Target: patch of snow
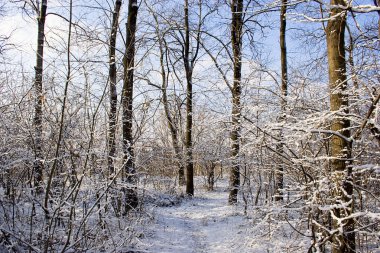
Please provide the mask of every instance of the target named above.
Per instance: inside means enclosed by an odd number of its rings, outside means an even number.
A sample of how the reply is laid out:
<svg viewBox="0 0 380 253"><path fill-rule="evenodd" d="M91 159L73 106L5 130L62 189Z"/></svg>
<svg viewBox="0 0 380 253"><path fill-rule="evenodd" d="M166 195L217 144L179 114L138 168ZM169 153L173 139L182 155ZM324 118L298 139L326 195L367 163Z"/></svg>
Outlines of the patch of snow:
<svg viewBox="0 0 380 253"><path fill-rule="evenodd" d="M293 238L284 238L280 235L274 242L270 234L276 230L270 231L270 226L260 213L255 218L248 218L253 215L244 216L244 208L242 205L232 206L227 205L228 193L224 190L228 187L226 180L221 187L216 187L215 191L204 191L196 193L196 197L189 199L184 199L181 204L167 207L157 206L151 206L149 212L151 212L154 220L151 225L147 227L144 238L135 246L136 252L165 253L226 253L237 252L242 253L255 252L259 253L276 252L287 252L280 250L286 248L291 250L289 252L297 252L293 249L298 249L302 252L310 245L307 241L301 239L295 242ZM285 229L288 234L290 230L287 224L284 224ZM284 233L282 229L280 233Z"/></svg>

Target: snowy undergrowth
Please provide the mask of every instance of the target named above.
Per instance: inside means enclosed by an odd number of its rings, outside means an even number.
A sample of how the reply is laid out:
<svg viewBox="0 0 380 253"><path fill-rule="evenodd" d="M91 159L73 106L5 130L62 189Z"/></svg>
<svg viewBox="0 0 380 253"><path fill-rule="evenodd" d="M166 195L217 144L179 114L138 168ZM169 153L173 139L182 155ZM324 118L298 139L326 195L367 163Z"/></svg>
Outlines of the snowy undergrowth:
<svg viewBox="0 0 380 253"><path fill-rule="evenodd" d="M139 210L131 212L127 215L122 215L117 209L117 199L122 200L121 192L118 185L109 188L109 182L85 179L77 190L75 198L70 195L71 191L67 189L55 192L50 199L48 213L42 209L43 195L34 196L25 189L15 189L14 194L7 196L0 187L0 252L127 252L141 234L139 230L149 218Z"/></svg>

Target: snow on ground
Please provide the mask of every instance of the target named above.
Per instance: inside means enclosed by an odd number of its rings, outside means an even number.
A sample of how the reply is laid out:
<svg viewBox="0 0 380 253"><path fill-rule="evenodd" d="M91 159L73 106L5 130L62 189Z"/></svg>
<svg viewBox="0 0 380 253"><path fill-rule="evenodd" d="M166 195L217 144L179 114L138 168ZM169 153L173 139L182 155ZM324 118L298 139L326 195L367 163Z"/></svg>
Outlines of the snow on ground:
<svg viewBox="0 0 380 253"><path fill-rule="evenodd" d="M272 232L267 233L267 223L262 220L258 217L254 218L248 218L243 214L243 205L233 206L228 206L227 201L228 193L224 182L223 186L217 187L215 191L210 192L204 191L196 192L196 197L189 199L183 200L180 205L168 207L156 207L152 210L154 221L146 230L144 238L139 241L135 248L134 252L169 253L213 253L224 253L237 252L241 253L250 252L260 253L279 252L297 252L297 248L286 246L295 243L293 239L289 240L290 238L284 241L282 236L276 235L276 240L272 241L274 233ZM305 252L305 247L303 250L298 252Z"/></svg>
<svg viewBox="0 0 380 253"><path fill-rule="evenodd" d="M184 200L181 205L170 207L158 207L154 210L155 222L151 227L145 239L138 245L138 249L143 252L156 252L169 253L179 252L183 253L204 252L250 252L245 249L246 235L244 225L248 222L242 212L237 210L237 207L226 206L226 202L227 193L219 189L216 191L202 194L202 197L196 197L190 200Z"/></svg>

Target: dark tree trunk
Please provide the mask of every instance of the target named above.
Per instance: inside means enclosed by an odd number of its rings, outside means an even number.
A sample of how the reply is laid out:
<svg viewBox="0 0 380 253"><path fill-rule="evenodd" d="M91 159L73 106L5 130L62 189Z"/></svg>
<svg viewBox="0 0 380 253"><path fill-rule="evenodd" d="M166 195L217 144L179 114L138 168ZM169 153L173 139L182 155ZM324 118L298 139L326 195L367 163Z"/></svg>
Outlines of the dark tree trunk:
<svg viewBox="0 0 380 253"><path fill-rule="evenodd" d="M121 6L122 2L121 0L117 0L115 4L115 8L113 14L111 32L110 36L109 57L109 66L110 96L110 105L109 120L108 153L108 166L110 175L115 174L114 161L116 151L115 142L116 123L117 115L117 93L116 84L117 80L116 57L115 51L116 47L116 42L118 27L118 20Z"/></svg>
<svg viewBox="0 0 380 253"><path fill-rule="evenodd" d="M209 191L213 191L214 190L215 176L215 171L216 163L212 162L210 162L210 165L207 165L206 163L207 173L207 188Z"/></svg>
<svg viewBox="0 0 380 253"><path fill-rule="evenodd" d="M41 9L39 10L38 23L37 53L36 54L35 79L34 83L35 93L35 104L34 127L34 131L35 159L33 167L34 173L34 182L37 192L41 193L42 191L41 185L43 178L44 165L43 161L44 159L42 151L42 122L43 114L42 109L44 97L43 90L42 80L43 72L43 61L44 39L45 34L44 33L46 16L47 6L47 0L42 0L41 5Z"/></svg>
<svg viewBox="0 0 380 253"><path fill-rule="evenodd" d="M185 139L186 161L186 194L190 196L194 196L194 183L193 179L194 175L193 156L192 147L192 118L192 99L193 95L192 88L192 73L193 69L189 58L190 56L190 39L189 16L189 11L188 0L185 0L184 15L185 13L185 37L184 54L183 58L185 67L187 87L186 108L186 128Z"/></svg>
<svg viewBox="0 0 380 253"><path fill-rule="evenodd" d="M287 0L282 0L280 15L280 39L281 61L281 100L280 105L281 103L281 109L280 122L284 123L286 117L287 95L288 78L287 73L287 59L286 36L286 18L287 4ZM284 177L283 176L284 168L282 164L279 164L278 169L276 172L276 195L275 200L278 201L283 200ZM280 135L280 142L277 147L278 152L281 154L284 152L283 145L283 134L281 130Z"/></svg>
<svg viewBox="0 0 380 253"><path fill-rule="evenodd" d="M200 6L199 19L198 27L196 31L196 45L190 54L190 50L191 43L190 36L189 11L189 1L185 0L184 5L185 25L184 23L185 32L182 56L184 63L186 78L187 91L186 94L186 120L185 143L186 169L186 193L189 197L194 195L194 175L193 152L192 130L193 128L193 82L193 73L195 62L197 58L199 52L201 27L202 23L201 16L201 9L202 1L199 1Z"/></svg>
<svg viewBox="0 0 380 253"><path fill-rule="evenodd" d="M239 161L240 139L240 130L241 126L240 122L241 118L241 103L240 99L241 95L241 69L242 65L241 60L242 41L243 11L243 0L232 0L231 7L232 18L231 29L231 39L233 55L233 78L234 76L232 91L232 112L231 149L231 156L232 164L230 174L230 183L229 204L232 205L237 203L237 196L240 185L240 166Z"/></svg>
<svg viewBox="0 0 380 253"><path fill-rule="evenodd" d="M343 115L348 113L348 96L345 92L347 85L346 69L345 46L346 12L338 6L346 6L346 1L342 0L331 0L331 6L336 6L331 9L330 17L335 16L328 21L326 32L327 40L327 49L329 68L330 100L330 110L337 113L332 121L331 130L340 133L347 138L351 137L349 129L350 125L349 119ZM336 135L331 136L331 157L332 179L335 186L332 194L336 200L336 204L341 205L353 201L352 196L353 192L352 177L352 169L348 166L351 156L351 144ZM332 253L351 253L355 252L355 244L354 219L346 219L343 224L343 233L338 233L332 237ZM347 207L339 207L334 210L334 215L338 218L343 218L349 216L352 212L353 203ZM342 225L337 219L332 216L333 225L334 229L338 229ZM344 15L336 15L340 13Z"/></svg>
<svg viewBox="0 0 380 253"><path fill-rule="evenodd" d="M127 212L132 209L137 207L138 203L137 188L137 177L134 162L133 137L132 127L133 115L133 87L135 47L135 43L136 25L138 9L137 0L129 0L128 11L128 18L126 26L126 48L123 61L124 67L124 82L122 94L123 118L123 151L124 155L123 160L123 168L127 185L125 189L125 211Z"/></svg>

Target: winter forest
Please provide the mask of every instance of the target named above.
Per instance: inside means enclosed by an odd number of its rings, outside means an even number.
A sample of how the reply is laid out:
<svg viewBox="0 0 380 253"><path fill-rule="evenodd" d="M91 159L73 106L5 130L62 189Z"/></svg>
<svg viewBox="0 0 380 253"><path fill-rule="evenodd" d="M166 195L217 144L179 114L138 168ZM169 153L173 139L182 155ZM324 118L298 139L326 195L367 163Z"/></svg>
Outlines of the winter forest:
<svg viewBox="0 0 380 253"><path fill-rule="evenodd" d="M294 253L380 253L380 0L36 0L0 0L0 252L62 252L191 253L211 252Z"/></svg>

